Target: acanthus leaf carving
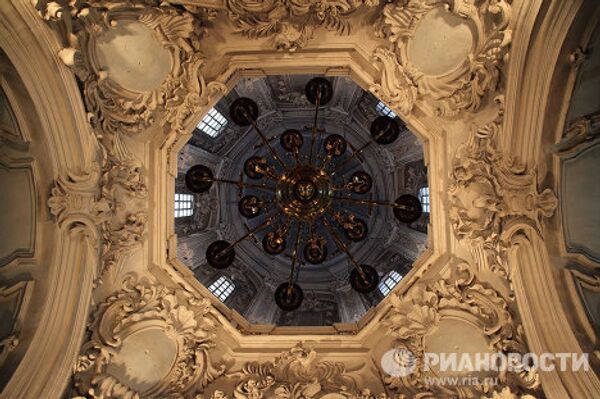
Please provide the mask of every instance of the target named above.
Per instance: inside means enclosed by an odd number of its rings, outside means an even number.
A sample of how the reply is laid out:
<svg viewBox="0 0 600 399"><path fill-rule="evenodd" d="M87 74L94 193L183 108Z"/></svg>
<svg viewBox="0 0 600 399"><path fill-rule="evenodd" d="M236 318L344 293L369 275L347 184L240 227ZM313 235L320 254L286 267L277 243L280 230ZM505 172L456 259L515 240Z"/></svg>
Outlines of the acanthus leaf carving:
<svg viewBox="0 0 600 399"><path fill-rule="evenodd" d="M36 5L42 17L54 25L68 47L61 50L59 56L71 68L83 85L83 97L90 122L95 129L105 134L137 134L150 127L157 119L157 114L166 110L165 120L176 130L184 127L189 117L201 106L207 105L212 99L227 90L222 82L206 82L201 70L205 61L200 45L205 29L199 19L189 12L164 4L159 7L147 7L142 3L103 1L77 2L62 6L43 0L39 0ZM116 26L121 21L136 21L148 27L154 34L158 42L170 53L171 69L165 80L154 89L142 92L123 87L111 79L110 74L96 66L95 44L99 36Z"/></svg>
<svg viewBox="0 0 600 399"><path fill-rule="evenodd" d="M272 37L276 48L280 50L293 51L305 47L312 38L317 28L323 28L341 35L350 33L351 28L348 17L362 6L371 7L375 6L380 2L376 0L342 0L330 1L300 0L296 1L274 0L259 2L244 0L226 0L226 6L229 16L238 29L238 33L252 39Z"/></svg>
<svg viewBox="0 0 600 399"><path fill-rule="evenodd" d="M502 132L503 113L501 108L497 117L491 122L480 127L475 126L467 142L457 149L450 175L451 183L448 190L450 198L450 218L455 235L460 241L465 243L472 252L480 269L489 269L503 276L510 277L510 270L506 270L506 258L507 238L501 236L512 225L521 223L532 227L540 233L544 218L552 217L559 201L551 189L537 190L535 171L527 171L508 155L498 149L497 138Z"/></svg>
<svg viewBox="0 0 600 399"><path fill-rule="evenodd" d="M72 173L65 177L59 177L51 191L48 203L51 212L57 219L58 225L66 229L77 229L85 225L85 231L92 239L92 244L101 248L101 262L96 277L96 283L101 283L109 270L114 278L118 274L122 261L135 250L141 247L146 229L147 216L144 209L148 192L140 162L136 160L118 135L106 135L101 137L99 142L102 153L102 171L92 168L89 172L78 175Z"/></svg>
<svg viewBox="0 0 600 399"><path fill-rule="evenodd" d="M273 397L281 399L308 399L326 397L333 397L351 399L389 399L385 393L375 394L368 388L359 388L356 376L347 370L343 363L319 360L317 352L300 342L288 351L282 353L272 361L266 362L250 362L245 364L240 371L229 371L222 377L233 383L232 392L224 392L220 389L212 391L211 399L253 399L267 397ZM211 385L206 390L210 392Z"/></svg>
<svg viewBox="0 0 600 399"><path fill-rule="evenodd" d="M75 388L93 398L181 397L203 389L209 383L225 371L225 365L214 365L208 353L215 347L216 312L208 299L196 297L183 290L171 290L159 285L152 285L145 281L136 282L132 279L127 279L122 290L115 293L99 304L93 313L90 327L91 337L84 345L74 369ZM140 328L144 330L156 329L163 332L176 343L175 359L170 369L162 379L142 392L137 392L109 372L108 368L113 358L119 351L125 341L136 334Z"/></svg>
<svg viewBox="0 0 600 399"><path fill-rule="evenodd" d="M501 72L507 58L512 38L512 32L509 26L511 15L511 0L488 0L477 3L454 0L440 0L432 2L421 0L406 0L385 5L381 16L375 28L376 34L390 42L391 48L381 47L375 50L374 57L382 63L381 79L372 86L371 90L394 108L405 114L410 113L417 98L428 102L437 116L452 117L463 111L474 112L479 110L486 95L495 93L499 88ZM472 24L475 28L474 36L475 46L458 70L435 76L420 71L409 59L407 48L421 21L427 14L437 8L442 8Z"/></svg>
<svg viewBox="0 0 600 399"><path fill-rule="evenodd" d="M404 114L409 114L412 110L418 94L417 87L406 72L403 67L398 61L396 55L393 51L383 48L375 49L374 58L382 64L381 82L373 85L369 89L372 93L388 104L388 105Z"/></svg>
<svg viewBox="0 0 600 399"><path fill-rule="evenodd" d="M478 328L485 337L491 350L500 353L527 353L527 348L522 327L513 314L509 304L499 292L478 280L468 264L462 260L454 258L449 263L449 275L441 280L418 283L406 294L401 297L394 293L390 294L391 308L382 320L390 335L395 338L395 348L409 351L415 362L415 370L407 376L387 375L383 380L389 388L420 397L460 397L468 391L468 397L480 397L490 391L490 387L485 385L457 386L438 384L427 384L428 378L436 377L436 372L429 368L425 368L426 336L436 329L443 319L462 320ZM540 388L539 374L535 368L528 369L515 363L514 371L498 371L497 378L504 385L511 383L518 392L534 392Z"/></svg>

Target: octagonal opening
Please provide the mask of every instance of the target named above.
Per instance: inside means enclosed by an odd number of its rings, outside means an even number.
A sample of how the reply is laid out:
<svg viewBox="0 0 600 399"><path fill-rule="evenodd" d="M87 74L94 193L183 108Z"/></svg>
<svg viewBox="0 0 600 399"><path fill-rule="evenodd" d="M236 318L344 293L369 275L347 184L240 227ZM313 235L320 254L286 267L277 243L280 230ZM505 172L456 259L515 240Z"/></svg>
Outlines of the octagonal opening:
<svg viewBox="0 0 600 399"><path fill-rule="evenodd" d="M204 116L179 154L174 213L178 257L202 284L227 306L241 314L251 323L284 326L320 326L356 322L387 295L410 269L427 245L427 227L429 223L429 189L422 144L399 117L382 102L346 77L326 77L311 75L274 75L260 78L244 78Z"/></svg>

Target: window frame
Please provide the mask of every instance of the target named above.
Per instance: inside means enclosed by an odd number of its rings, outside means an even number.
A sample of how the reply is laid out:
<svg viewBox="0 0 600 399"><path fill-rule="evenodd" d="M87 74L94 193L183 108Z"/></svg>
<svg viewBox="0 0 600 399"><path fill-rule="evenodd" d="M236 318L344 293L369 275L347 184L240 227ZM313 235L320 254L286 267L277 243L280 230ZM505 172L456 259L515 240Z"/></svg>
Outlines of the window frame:
<svg viewBox="0 0 600 399"><path fill-rule="evenodd" d="M177 218L188 217L193 216L194 212L194 197L192 194L184 193L175 193L174 202L174 217ZM188 205L190 206L183 206Z"/></svg>
<svg viewBox="0 0 600 399"><path fill-rule="evenodd" d="M430 193L429 186L424 186L419 189L418 197L421 204L423 213L430 214Z"/></svg>
<svg viewBox="0 0 600 399"><path fill-rule="evenodd" d="M390 109L383 101L379 100L375 107L376 112L383 116L387 116L392 118L392 119L397 117L397 114Z"/></svg>
<svg viewBox="0 0 600 399"><path fill-rule="evenodd" d="M222 302L225 303L228 298L230 298L235 289L235 283L227 276L221 275L206 288L218 299Z"/></svg>
<svg viewBox="0 0 600 399"><path fill-rule="evenodd" d="M220 111L213 107L208 112L198 124L196 128L206 135L214 139L219 136L227 125L229 121Z"/></svg>
<svg viewBox="0 0 600 399"><path fill-rule="evenodd" d="M403 275L396 270L391 270L382 278L378 285L379 293L385 297L391 292L402 279Z"/></svg>

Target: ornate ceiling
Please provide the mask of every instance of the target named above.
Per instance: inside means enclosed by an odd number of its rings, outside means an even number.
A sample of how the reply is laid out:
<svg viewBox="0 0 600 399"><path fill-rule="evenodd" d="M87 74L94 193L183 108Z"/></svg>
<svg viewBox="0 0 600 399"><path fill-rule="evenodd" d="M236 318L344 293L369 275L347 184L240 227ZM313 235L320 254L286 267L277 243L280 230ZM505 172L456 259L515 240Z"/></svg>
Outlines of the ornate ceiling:
<svg viewBox="0 0 600 399"><path fill-rule="evenodd" d="M568 167L589 179L585 166L598 141L597 98L585 90L599 79L592 44L600 12L597 1L445 0L402 0L394 1L96 0L85 2L12 0L0 2L0 138L1 226L0 255L0 389L6 398L316 398L330 399L475 398L587 398L600 393L597 308L600 286L593 241L577 248L569 224L573 198L564 196ZM380 193L408 190L410 164L421 161L426 166L431 203L426 250L416 244L419 232L375 213L371 221L377 240L356 247L357 256L379 258L381 272L403 258L413 264L392 292L358 319L342 289L329 297L309 296L307 314L326 303L337 303L338 316L288 320L267 312L273 304L242 295L228 307L208 291L197 252L213 238L202 241L193 236L212 229L213 235L233 235L241 229L222 200L232 194L220 188L198 199L198 218L185 225L175 221L173 198L181 186L180 177L197 159L235 172L249 135L233 128L211 142L193 130L211 108L250 91L265 110L264 128L303 119L302 77L319 75L336 83L338 97L324 118L327 129L341 129L351 141L361 138L375 99L383 100L408 127L398 144L365 157ZM426 353L466 354L586 353L591 367L581 370L531 368L521 357L510 370L470 374L425 367ZM246 293L269 285L265 270L249 242L233 271L247 278ZM306 284L326 292L320 281L335 282L339 261L335 256L325 268L306 275ZM390 369L388 362L412 367L404 376ZM469 377L459 383L441 377ZM577 187L591 183L576 176ZM244 314L234 310L251 302ZM594 209L590 200L581 209ZM423 146L419 151L411 135Z"/></svg>
<svg viewBox="0 0 600 399"><path fill-rule="evenodd" d="M196 196L197 207L194 215L175 219L178 236L178 253L206 287L223 275L231 278L237 288L226 303L253 323L293 325L322 325L342 322L351 323L360 319L372 305L378 303L383 296L377 292L364 296L352 291L348 279L353 264L331 238L326 242L332 253L324 264L314 265L303 261L298 274L298 283L307 294L307 300L298 312L282 313L276 306L272 297L275 289L282 281L287 281L290 272L291 252L276 257L266 253L261 245L264 233L240 243L235 263L230 269L219 271L207 265L205 255L208 244L218 238L233 242L247 233L248 222L255 226L262 221L249 221L240 215L238 208L239 189L234 185L217 188ZM238 180L243 171L245 160L257 151L260 142L252 128L238 126L230 120L229 107L237 98L248 97L256 100L261 113L257 122L265 136L277 139L286 128L304 131L313 121L314 106L305 98L304 87L313 75L275 75L262 78L243 78L215 107L229 120L222 133L213 138L197 128L180 154L176 192L189 192L184 183L184 175L194 164L203 164L222 177ZM359 264L375 265L382 278L393 269L404 275L425 248L427 240L428 213L410 225L403 225L394 218L391 208L369 207L344 203L344 210L352 212L367 223L368 239L350 247L352 255ZM418 195L419 189L428 185L421 144L405 126L394 144L366 146L359 160L350 163L343 171L348 175L361 169L373 176L373 188L365 198L393 200L402 194ZM319 113L319 126L326 130L320 135L338 134L347 140L351 148L358 149L370 140L371 122L382 115L376 111L378 100L345 77L333 77L333 98ZM331 237L325 226L320 226L314 232L324 237ZM392 240L389 233L395 228L400 232ZM282 152L278 145L273 145L277 151Z"/></svg>

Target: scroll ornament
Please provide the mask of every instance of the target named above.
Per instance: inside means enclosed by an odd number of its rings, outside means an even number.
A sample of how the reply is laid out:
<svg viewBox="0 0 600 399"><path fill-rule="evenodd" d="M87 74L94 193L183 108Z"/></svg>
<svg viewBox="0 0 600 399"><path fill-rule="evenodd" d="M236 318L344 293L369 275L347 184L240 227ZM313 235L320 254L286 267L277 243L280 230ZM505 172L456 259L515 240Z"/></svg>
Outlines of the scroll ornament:
<svg viewBox="0 0 600 399"><path fill-rule="evenodd" d="M409 351L415 362L414 372L406 376L389 375L384 378L384 382L389 388L421 398L454 397L464 397L465 392L469 393L468 397L478 397L493 392L494 387L485 384L464 386L456 385L427 384L427 380L437 376L432 368L424 368L425 337L436 330L442 320L462 320L468 324L477 326L488 341L490 350L499 353L527 353L527 348L524 338L523 328L513 314L508 302L497 291L478 280L468 264L459 259L452 259L449 267L450 275L442 280L418 284L405 295L390 294L390 299L392 306L383 321L388 330L388 334L395 338L395 349ZM515 364L515 371L501 371L496 375L501 384L508 385L520 392L534 392L540 388L539 373L534 369L526 369L523 364Z"/></svg>
<svg viewBox="0 0 600 399"><path fill-rule="evenodd" d="M402 0L385 5L381 16L376 26L376 35L389 41L390 46L377 48L372 57L381 64L381 79L371 86L370 90L390 106L404 114L409 114L418 100L422 100L430 105L437 116L452 117L464 111L475 112L479 110L484 102L484 98L498 91L503 68L507 60L512 39L512 31L510 27L512 9L511 0L484 0L475 2L462 0L440 0L431 2L426 0ZM475 45L471 52L458 69L438 76L427 75L411 63L407 48L422 20L427 14L437 8L443 8L463 19L472 28Z"/></svg>
<svg viewBox="0 0 600 399"><path fill-rule="evenodd" d="M456 152L450 175L450 185L448 190L450 199L450 219L456 237L470 249L479 268L492 270L502 276L510 277L511 271L506 268L506 251L508 247L508 237L503 237L503 232L509 231L511 226L522 224L540 232L544 218L551 217L557 207L558 199L550 188L539 192L536 185L536 174L534 170L527 171L508 155L498 149L497 138L502 134L502 110L494 120L482 126L475 126L467 142L460 146Z"/></svg>
<svg viewBox="0 0 600 399"><path fill-rule="evenodd" d="M248 0L226 0L226 7L229 16L237 28L237 32L251 39L266 38L272 38L277 49L292 52L305 47L313 37L315 32L319 28L323 28L341 35L348 35L351 30L350 16L361 7L373 7L379 4L379 0L297 0L293 1L281 0L270 0L259 2Z"/></svg>
<svg viewBox="0 0 600 399"><path fill-rule="evenodd" d="M162 398L189 397L195 392L203 390L206 385L225 371L225 365L214 365L208 353L215 347L216 312L208 299L196 297L183 290L171 290L159 285L152 285L145 281L137 282L129 279L124 282L124 288L114 294L98 305L93 313L90 327L91 337L83 346L74 371L75 388L82 394L94 398L136 398L147 397ZM172 367L163 379L143 392L137 392L108 372L108 366L125 341L141 330L157 329L176 342L176 356Z"/></svg>
<svg viewBox="0 0 600 399"><path fill-rule="evenodd" d="M101 134L124 134L131 135L142 132L160 120L166 120L172 129L181 129L190 115L214 97L227 91L225 85L219 82L206 82L201 70L206 60L201 50L201 41L205 31L201 20L189 12L157 1L150 8L146 2L103 1L73 2L63 5L45 0L39 0L36 6L41 15L58 33L65 46L58 54L64 63L70 67L82 84L84 102L92 127ZM104 33L115 27L122 21L136 21L145 25L153 32L157 40L171 55L171 71L162 83L155 89L145 92L141 92L122 87L110 78L110 74L98 68L95 54L96 40Z"/></svg>

